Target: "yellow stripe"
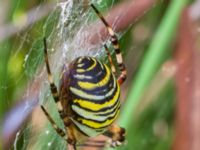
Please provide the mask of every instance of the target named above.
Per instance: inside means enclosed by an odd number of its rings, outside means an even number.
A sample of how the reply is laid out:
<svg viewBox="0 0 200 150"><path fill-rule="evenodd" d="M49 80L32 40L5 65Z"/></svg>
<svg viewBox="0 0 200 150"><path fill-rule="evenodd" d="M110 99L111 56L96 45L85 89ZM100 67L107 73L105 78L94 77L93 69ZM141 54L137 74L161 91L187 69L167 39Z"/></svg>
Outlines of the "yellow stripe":
<svg viewBox="0 0 200 150"><path fill-rule="evenodd" d="M106 98L109 97L114 94L114 91L118 82L116 82L116 80L114 76L113 75L114 81L112 81L116 84L114 84L114 88L113 88L104 95L95 95L89 94L84 91L80 89L78 89L74 87L70 86L69 88L72 93L74 93L74 94L87 99L97 100L101 100Z"/></svg>
<svg viewBox="0 0 200 150"><path fill-rule="evenodd" d="M78 85L83 89L88 89L89 90L103 86L110 80L110 73L111 75L109 68L106 66L108 65L104 65L106 69L106 75L102 80L97 83L92 83L88 82L78 81Z"/></svg>
<svg viewBox="0 0 200 150"><path fill-rule="evenodd" d="M88 68L87 67L86 71L90 71L91 70L97 65L97 62L94 58L90 58L92 59L94 63Z"/></svg>
<svg viewBox="0 0 200 150"><path fill-rule="evenodd" d="M116 105L112 108L110 109L106 109L108 110L97 112L99 111L95 112L92 112L93 114L97 116L100 115L106 115L106 114L111 112L115 109L119 108L120 106L120 101L118 101ZM75 106L82 110L83 110L85 109L78 107L80 106ZM74 105L71 106L74 107Z"/></svg>
<svg viewBox="0 0 200 150"><path fill-rule="evenodd" d="M89 99L97 100L101 100L113 94L114 90L115 89L111 89L106 95L92 95L85 92L76 88L72 87L70 87L70 91L76 95L77 95L84 98Z"/></svg>
<svg viewBox="0 0 200 150"><path fill-rule="evenodd" d="M86 71L84 70L86 69L77 69L77 72L81 73Z"/></svg>
<svg viewBox="0 0 200 150"><path fill-rule="evenodd" d="M80 99L76 99L75 98L74 103L78 103L80 106L80 107L89 109L95 111L97 111L106 107L112 106L117 100L118 100L120 91L119 84L117 83L116 82L117 86L117 90L114 96L111 100L104 102L106 103L101 104L97 104L93 102L88 101Z"/></svg>
<svg viewBox="0 0 200 150"><path fill-rule="evenodd" d="M90 112L87 110L85 110L76 105L72 105L71 107L73 111L77 113L78 115L83 117L85 119L89 119L97 121L105 121L107 119L115 116L117 111L119 109L119 105L117 108L118 109L114 109L115 107L112 108L112 109L108 109L114 111L110 114L98 115L94 112Z"/></svg>
<svg viewBox="0 0 200 150"><path fill-rule="evenodd" d="M77 69L77 72L82 73L82 72L86 72L91 70L95 67L97 63L95 59L93 58L91 58L93 61L94 62L89 68L85 69Z"/></svg>
<svg viewBox="0 0 200 150"><path fill-rule="evenodd" d="M83 64L78 64L78 67L83 67L85 65Z"/></svg>
<svg viewBox="0 0 200 150"><path fill-rule="evenodd" d="M107 120L103 123L100 123L88 120L78 118L80 119L77 119L82 121L82 124L84 124L93 128L97 128L96 129L104 127L109 125L112 124L113 121L116 120L117 117L119 113L119 110L118 110L116 115L113 119Z"/></svg>
<svg viewBox="0 0 200 150"><path fill-rule="evenodd" d="M116 105L114 105L116 106L111 109L105 110L107 111L99 112L92 112L95 113L95 115L104 115L113 111L114 109L119 108L120 104L121 104L119 100Z"/></svg>
<svg viewBox="0 0 200 150"><path fill-rule="evenodd" d="M78 59L78 63L82 63L81 62L84 57L81 57Z"/></svg>

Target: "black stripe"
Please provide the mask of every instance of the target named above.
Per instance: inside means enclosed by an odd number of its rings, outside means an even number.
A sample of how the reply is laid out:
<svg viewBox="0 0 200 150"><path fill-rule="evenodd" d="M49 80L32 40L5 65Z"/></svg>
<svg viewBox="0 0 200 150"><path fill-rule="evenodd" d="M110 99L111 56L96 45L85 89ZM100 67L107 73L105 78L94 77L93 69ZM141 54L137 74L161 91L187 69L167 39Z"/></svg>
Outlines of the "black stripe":
<svg viewBox="0 0 200 150"><path fill-rule="evenodd" d="M76 64L74 64L76 67L76 69L84 69L84 70L88 68L94 64L93 58L92 60L91 57L80 57L76 58L76 59L74 63ZM83 66L79 67L77 66L81 63L78 63L79 59L82 59L81 64L83 64Z"/></svg>
<svg viewBox="0 0 200 150"><path fill-rule="evenodd" d="M59 97L59 95L54 95L58 93L57 90L56 86L55 85L51 83L50 86L53 97L56 103L57 101L58 103Z"/></svg>
<svg viewBox="0 0 200 150"><path fill-rule="evenodd" d="M79 119L81 119L88 120L86 121L91 121L97 123L104 123L108 120L111 120L116 117L117 113L118 110L117 110L114 115L114 116L106 118L106 119L102 121L90 119L86 118L82 116L83 117L79 117L76 119L75 117L75 121L76 120L80 123L89 127L92 127L85 124L81 122L83 121ZM100 128L96 128L94 129L98 129ZM114 120L113 119L113 121L114 121Z"/></svg>
<svg viewBox="0 0 200 150"><path fill-rule="evenodd" d="M98 116L107 116L113 113L114 113L114 111L117 111L115 110L120 109L120 101L118 101L118 103L115 107L114 105L115 109L113 109L113 111L107 113L102 114L98 114Z"/></svg>
<svg viewBox="0 0 200 150"><path fill-rule="evenodd" d="M50 68L48 63L48 59L46 55L46 59L45 57L46 61L45 59L46 63L46 67L48 75L51 76L50 74L51 74Z"/></svg>
<svg viewBox="0 0 200 150"><path fill-rule="evenodd" d="M106 95L109 91L113 89L115 85L115 89L117 88L116 81L116 79L115 81L111 75L110 79L105 85L101 86L97 86L96 88L92 89L85 89L80 87L77 82L79 81L72 83L74 84L70 84L70 86L78 89L88 94L93 95L102 96ZM79 95L74 95L77 96L79 97Z"/></svg>
<svg viewBox="0 0 200 150"><path fill-rule="evenodd" d="M110 126L110 124L97 128L93 127L83 123L82 120L78 120L78 119L77 117L77 121L81 124L86 126L92 129L99 129L97 130L102 129L103 129L109 126ZM112 117L107 118L105 121L100 121L88 119L82 118L89 121L91 121L99 123L103 123L108 120L112 120L115 116L116 118L117 113L116 111L116 114ZM114 119L113 122L115 121ZM112 124L112 123L111 122L111 124Z"/></svg>
<svg viewBox="0 0 200 150"><path fill-rule="evenodd" d="M104 129L95 129L96 132L100 132L100 133L106 130Z"/></svg>
<svg viewBox="0 0 200 150"><path fill-rule="evenodd" d="M105 25L105 26L109 27L109 24L108 24L100 13L92 3L91 6L97 14L101 19Z"/></svg>
<svg viewBox="0 0 200 150"><path fill-rule="evenodd" d="M126 70L125 69L125 65L123 63L119 63L121 64L118 64L120 71Z"/></svg>
<svg viewBox="0 0 200 150"><path fill-rule="evenodd" d="M48 58L47 47L46 38L43 39L44 47L45 59L47 72L50 77L50 75L51 73L49 65Z"/></svg>
<svg viewBox="0 0 200 150"><path fill-rule="evenodd" d="M79 103L76 103L72 101L71 105L75 105L87 111L92 112L98 113L99 112L105 112L107 110L111 109L116 106L119 100L120 94L119 95L119 96L116 102L112 105L108 107L105 107L99 110L90 110L93 108L90 109L82 107L81 107ZM96 101L94 102L94 100L90 102L93 102L96 104L97 104ZM108 101L104 101L103 103L107 102ZM98 102L98 104L102 104L100 103ZM113 95L112 99L114 97Z"/></svg>
<svg viewBox="0 0 200 150"><path fill-rule="evenodd" d="M61 130L63 129L56 128L57 133L61 136L64 137L65 135L65 133Z"/></svg>
<svg viewBox="0 0 200 150"><path fill-rule="evenodd" d="M113 92L114 93L109 96L104 98L105 99L97 100L86 98L84 98L78 95L76 95L73 93L71 93L71 95L73 98L74 99L83 99L85 101L94 102L92 103L100 104L110 101L115 95L116 94L119 87L116 85L116 87ZM107 91L106 91L105 94L109 92ZM120 93L119 91L119 95L120 97ZM103 96L103 95L104 94L100 95Z"/></svg>
<svg viewBox="0 0 200 150"><path fill-rule="evenodd" d="M120 52L121 54L120 49L115 49L116 54L120 54Z"/></svg>
<svg viewBox="0 0 200 150"><path fill-rule="evenodd" d="M95 68L89 72L92 74L90 76L94 77L91 79L78 79L73 76L73 72L71 73L72 75L70 75L71 81L69 86L72 87L79 89L89 94L94 95L104 95L113 88L116 83L114 79L115 77L109 69L110 75L110 79L104 86L100 86L94 89L84 89L79 87L78 83L79 81L86 82L94 83L98 84L98 82L102 80L107 74L105 67L104 65L104 69L103 71L101 67L101 70L98 71L102 73L98 76L96 75L98 74L95 69ZM76 97L83 98L78 96L80 95L73 95ZM86 73L82 75L88 74L89 73Z"/></svg>
<svg viewBox="0 0 200 150"><path fill-rule="evenodd" d="M110 112L103 114L95 114L95 112L94 115L97 115L97 119L99 115L100 116L105 117L107 116L110 117L108 116L116 112L120 109L120 101L116 106L112 106L116 108L114 109ZM72 110L75 114L75 118L83 118L87 120L90 120L86 118L82 115L79 115L77 112L72 109ZM89 111L88 112L88 113L92 113L94 112ZM97 120L92 120L95 121ZM108 119L107 117L106 119ZM81 108L81 107L80 106L80 108Z"/></svg>
<svg viewBox="0 0 200 150"><path fill-rule="evenodd" d="M55 92L57 92L57 90L56 86L52 83L50 83L51 90Z"/></svg>
<svg viewBox="0 0 200 150"><path fill-rule="evenodd" d="M100 127L99 128L91 127L91 126L82 123L82 121L77 121L80 122L82 124L90 128L92 128L92 129L103 129L111 125L110 124ZM107 120L112 120L113 118L116 117L117 114L117 111L116 114L113 117L110 117L106 120L107 121ZM97 123L104 123L100 121L96 121L95 119L94 122L97 122ZM85 119L85 120L93 121L93 120ZM113 123L115 120L113 120ZM105 122L105 121L104 121ZM112 123L111 123L112 124Z"/></svg>
<svg viewBox="0 0 200 150"><path fill-rule="evenodd" d="M104 78L106 73L105 68L102 63L97 60L96 59L97 63L96 65L92 70L84 72L79 72L75 71L79 68L80 69L79 67L76 66L78 65L77 62L74 63L72 69L70 71L70 78L74 80L71 81L83 81L88 82L97 83L102 79ZM89 79L78 79L73 76L74 75L76 74L88 76L90 76L93 78ZM86 69L92 65L94 63L90 63L94 61L93 60L91 61L92 60L88 61L87 59L88 62L85 66L84 64L84 68L80 68L83 69ZM102 64L103 68L101 66Z"/></svg>
<svg viewBox="0 0 200 150"><path fill-rule="evenodd" d="M111 41L113 44L114 45L118 45L119 42L118 41L117 37L115 35L111 37Z"/></svg>
<svg viewBox="0 0 200 150"><path fill-rule="evenodd" d="M120 109L117 109L113 116L109 116L102 121L92 119L86 118L86 117L82 115L83 116L78 115L77 114L75 118L72 119L74 119L81 123L82 124L83 124L81 120L80 122L79 119L83 119L88 121L92 121L98 123L103 123L107 121L108 120L110 120L114 118L117 114L117 111ZM97 116L96 118L98 118ZM105 117L106 117L106 116L105 115Z"/></svg>
<svg viewBox="0 0 200 150"><path fill-rule="evenodd" d="M74 123L73 123L76 129L84 135L88 137L89 137L89 135L83 131Z"/></svg>
<svg viewBox="0 0 200 150"><path fill-rule="evenodd" d="M66 116L63 111L64 110L60 110L58 111L61 118L64 119Z"/></svg>
<svg viewBox="0 0 200 150"><path fill-rule="evenodd" d="M122 76L121 78L124 82L126 80L126 76Z"/></svg>

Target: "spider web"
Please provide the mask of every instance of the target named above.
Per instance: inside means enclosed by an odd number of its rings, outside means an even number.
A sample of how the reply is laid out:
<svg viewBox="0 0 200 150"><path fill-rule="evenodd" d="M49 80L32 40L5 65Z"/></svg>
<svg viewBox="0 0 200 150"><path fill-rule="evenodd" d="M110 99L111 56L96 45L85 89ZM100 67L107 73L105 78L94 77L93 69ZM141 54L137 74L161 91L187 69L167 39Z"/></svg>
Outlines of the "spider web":
<svg viewBox="0 0 200 150"><path fill-rule="evenodd" d="M46 69L44 65L43 44L43 37L46 37L47 43L50 66L55 83L58 86L60 74L63 64L67 64L75 58L79 56L92 56L103 59L106 56L105 51L102 51L103 47L102 43L98 45L94 45L88 42L88 37L90 34L90 30L86 30L94 19L96 15L91 8L84 5L83 1L75 0L66 0L68 1L58 2L46 19L45 18L44 23L36 23L35 25L31 25L24 33L18 33L17 36L18 40L14 44L14 46L18 45L13 55L14 58L23 57L23 72L18 79L18 80L6 87L0 87L1 88L9 88L9 86L14 86L19 84L25 78L32 81L30 84L40 81L41 82L39 89L39 103L44 105L47 110L59 127L64 128L56 110L56 106L49 89L49 82L48 84ZM66 142L59 136L56 133L48 122L45 116L42 115L40 108L36 108L28 124L16 134L13 150L41 150L45 149L50 150L61 150L66 149ZM111 0L107 1L103 0L90 1L101 10L105 10L108 8L112 8L116 0ZM32 103L26 100L26 107L23 112L26 113L30 110L32 110ZM29 97L32 93L31 89L27 89L24 95L24 98ZM36 33L37 35L34 39L31 35L32 29L37 27ZM21 50L29 45L29 49L21 54ZM126 32L119 34L119 37L123 36Z"/></svg>
<svg viewBox="0 0 200 150"><path fill-rule="evenodd" d="M26 43L31 43L31 47L25 55L23 64L24 70L24 74L20 77L18 83L25 76L32 79L33 83L39 81L43 81L40 86L39 99L39 103L44 105L59 127L64 128L63 124L58 115L55 104L49 89L49 84L47 78L46 68L39 65L44 64L43 45L43 37L46 37L47 41L48 52L50 65L53 77L56 85L58 85L60 73L63 66L63 64L67 64L72 61L76 57L85 55L89 56L100 57L105 54L101 51L102 45L95 45L87 44L87 36L89 35L89 30L85 32L85 28L88 26L95 16L95 13L88 7L84 6L83 2L77 3L80 1L69 0L62 2L58 2L53 10L46 19L44 24L39 26L39 28L42 28L42 34L38 33L40 38L32 39L29 35L33 27L29 27L25 34L21 35L20 33L18 36L21 42L14 55L17 57L20 55L20 51ZM32 118L25 128L19 131L16 136L13 148L15 150L27 150L25 149L33 150L37 149L38 150L49 149L56 150L66 149L66 142L58 135L56 133L48 122L45 116L38 117L42 112L38 109L33 113ZM101 9L106 8L108 4L101 0L92 2L96 5ZM29 97L32 93L28 89L24 96L25 97ZM27 102L27 109L32 109L31 103ZM115 1L110 1L111 7ZM86 40L82 40L83 37L86 38ZM20 142L22 145L18 146Z"/></svg>

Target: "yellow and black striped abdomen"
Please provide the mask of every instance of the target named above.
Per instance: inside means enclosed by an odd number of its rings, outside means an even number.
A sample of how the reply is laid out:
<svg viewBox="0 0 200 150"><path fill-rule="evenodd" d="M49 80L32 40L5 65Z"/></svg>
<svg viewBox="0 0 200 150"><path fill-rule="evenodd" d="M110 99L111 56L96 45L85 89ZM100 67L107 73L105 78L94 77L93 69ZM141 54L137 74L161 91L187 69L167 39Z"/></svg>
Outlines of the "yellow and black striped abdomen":
<svg viewBox="0 0 200 150"><path fill-rule="evenodd" d="M72 119L77 128L85 134L89 136L95 136L103 132L115 120L118 115L120 107L119 94L120 96L120 88L113 74L107 66L94 58L90 57L80 57L73 61L70 68L69 77L68 89L70 97L70 106L71 110L74 115Z"/></svg>

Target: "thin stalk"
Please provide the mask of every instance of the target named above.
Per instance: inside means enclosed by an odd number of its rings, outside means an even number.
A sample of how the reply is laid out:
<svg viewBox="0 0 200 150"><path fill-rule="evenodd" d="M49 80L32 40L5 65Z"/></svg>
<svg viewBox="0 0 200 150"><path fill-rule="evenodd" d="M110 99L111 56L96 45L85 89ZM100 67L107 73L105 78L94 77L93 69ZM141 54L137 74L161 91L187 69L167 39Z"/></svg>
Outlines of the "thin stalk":
<svg viewBox="0 0 200 150"><path fill-rule="evenodd" d="M2 40L0 43L0 117L1 119L3 115L6 110L7 110L9 102L6 97L8 96L6 94L7 90L7 84L8 80L7 76L8 76L7 72L8 62L10 57L11 49L11 42L8 40ZM11 6L12 10L11 8L8 12L7 19L8 21L12 21L14 15L16 11L20 9L19 6L21 2L27 2L24 0L14 0L13 2L12 0ZM22 3L24 7L25 4L26 3Z"/></svg>
<svg viewBox="0 0 200 150"><path fill-rule="evenodd" d="M190 0L172 0L167 11L163 18L163 19L150 45L149 49L143 59L140 69L133 82L129 94L125 103L123 107L124 108L120 116L119 122L120 126L124 127L128 129L131 125L132 121L133 112L135 109L145 90L145 88L148 84L152 78L154 74L160 66L164 60L164 54L168 51L170 50L166 48L169 46L172 41L173 37L174 37L180 15L184 7L188 2Z"/></svg>
<svg viewBox="0 0 200 150"><path fill-rule="evenodd" d="M10 54L10 45L8 41L4 41L4 44L0 43L0 118L2 118L2 116L7 107L7 102L8 104L6 97L6 92L7 88L6 90L7 80L7 65Z"/></svg>

